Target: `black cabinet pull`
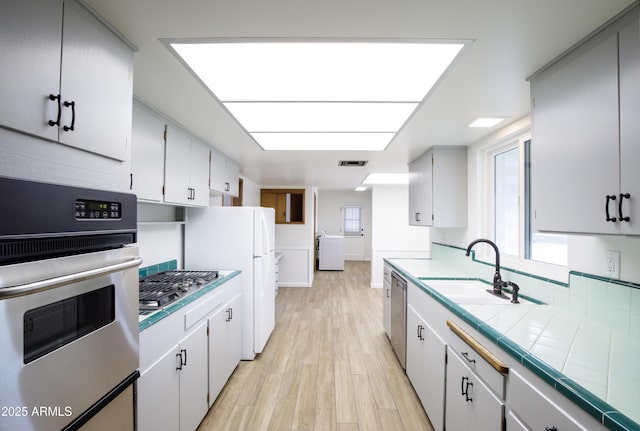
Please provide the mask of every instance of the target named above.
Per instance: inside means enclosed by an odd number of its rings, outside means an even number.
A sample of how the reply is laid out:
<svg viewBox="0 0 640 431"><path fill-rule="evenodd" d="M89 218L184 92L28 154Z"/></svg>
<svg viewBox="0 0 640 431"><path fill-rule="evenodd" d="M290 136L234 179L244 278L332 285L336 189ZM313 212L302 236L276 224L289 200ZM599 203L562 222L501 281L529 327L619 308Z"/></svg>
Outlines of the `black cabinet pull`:
<svg viewBox="0 0 640 431"><path fill-rule="evenodd" d="M225 182L225 191L230 191L230 184L229 182Z"/></svg>
<svg viewBox="0 0 640 431"><path fill-rule="evenodd" d="M232 309L230 308L226 310L227 312L227 317L226 322L230 322L232 319Z"/></svg>
<svg viewBox="0 0 640 431"><path fill-rule="evenodd" d="M48 98L53 101L57 99L57 106L58 108L57 117L56 121L50 120L49 119L48 123L51 127L58 126L60 125L61 111L61 97L59 93L56 97L52 94L50 94Z"/></svg>
<svg viewBox="0 0 640 431"><path fill-rule="evenodd" d="M386 289L386 297L389 298L390 298L390 289Z"/></svg>
<svg viewBox="0 0 640 431"><path fill-rule="evenodd" d="M130 190L134 189L133 188L133 173L130 173Z"/></svg>
<svg viewBox="0 0 640 431"><path fill-rule="evenodd" d="M466 402L470 402L472 401L472 397L469 396L469 386L473 387L473 383L471 382L467 379L465 394L465 400Z"/></svg>
<svg viewBox="0 0 640 431"><path fill-rule="evenodd" d="M420 222L421 221L420 218L420 214L422 213L418 212L416 213L415 214L415 220L416 222Z"/></svg>
<svg viewBox="0 0 640 431"><path fill-rule="evenodd" d="M606 217L606 221L609 222L616 222L617 220L615 217L611 218L610 216L609 209L609 205L610 201L615 201L617 196L613 195L607 195L606 198L605 211Z"/></svg>
<svg viewBox="0 0 640 431"><path fill-rule="evenodd" d="M554 426L550 426L552 427L545 427L545 431L558 431L556 427Z"/></svg>
<svg viewBox="0 0 640 431"><path fill-rule="evenodd" d="M181 352L176 354L176 358L178 358L178 365L176 368L176 370L182 370L183 363L182 356L182 350Z"/></svg>
<svg viewBox="0 0 640 431"><path fill-rule="evenodd" d="M71 125L69 126L63 126L63 130L66 131L74 131L75 119L75 102L73 101L69 102L65 100L64 105L66 107L71 107L72 111L72 116Z"/></svg>
<svg viewBox="0 0 640 431"><path fill-rule="evenodd" d="M626 199L630 199L630 194L628 193L622 193L619 195L620 199L618 209L619 216L619 220L621 221L628 222L630 221L630 217L624 217L623 214L622 210L623 200Z"/></svg>
<svg viewBox="0 0 640 431"><path fill-rule="evenodd" d="M475 359L470 359L469 356L468 352L461 352L461 355L470 363L474 363L476 362Z"/></svg>
<svg viewBox="0 0 640 431"><path fill-rule="evenodd" d="M183 365L186 366L187 366L187 351L186 349L182 349L181 352L182 353L183 351L184 355L184 361Z"/></svg>

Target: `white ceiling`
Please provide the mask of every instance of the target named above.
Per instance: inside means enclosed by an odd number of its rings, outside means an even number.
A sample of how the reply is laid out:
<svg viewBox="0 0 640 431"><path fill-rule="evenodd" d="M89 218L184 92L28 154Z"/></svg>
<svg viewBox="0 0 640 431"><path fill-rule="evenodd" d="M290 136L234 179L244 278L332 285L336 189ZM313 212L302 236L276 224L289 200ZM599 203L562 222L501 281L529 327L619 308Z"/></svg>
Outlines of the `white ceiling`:
<svg viewBox="0 0 640 431"><path fill-rule="evenodd" d="M416 0L85 0L140 50L135 53L134 95L171 118L239 163L241 175L261 185L310 185L325 189L355 188L369 172L407 172L407 163L434 145L470 145L500 127L529 114L529 85L526 78L618 13L638 0L453 0L447 1ZM430 95L384 152L354 152L332 151L323 152L263 151L158 39L201 38L281 38L390 39L401 38L473 40L437 85ZM509 117L508 121L491 129L469 129L467 123L479 116ZM338 160L369 159L367 167L338 167Z"/></svg>

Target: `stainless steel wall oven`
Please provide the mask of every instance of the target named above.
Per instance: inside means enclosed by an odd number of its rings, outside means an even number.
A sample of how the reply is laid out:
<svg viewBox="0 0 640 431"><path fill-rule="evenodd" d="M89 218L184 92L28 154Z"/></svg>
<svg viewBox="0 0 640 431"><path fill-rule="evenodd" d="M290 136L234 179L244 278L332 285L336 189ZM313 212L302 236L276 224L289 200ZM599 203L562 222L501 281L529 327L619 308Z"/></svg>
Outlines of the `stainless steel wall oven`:
<svg viewBox="0 0 640 431"><path fill-rule="evenodd" d="M136 195L25 181L0 176L0 347L0 429L41 430L135 430L135 380L139 377L138 320L138 267L140 263L136 242Z"/></svg>

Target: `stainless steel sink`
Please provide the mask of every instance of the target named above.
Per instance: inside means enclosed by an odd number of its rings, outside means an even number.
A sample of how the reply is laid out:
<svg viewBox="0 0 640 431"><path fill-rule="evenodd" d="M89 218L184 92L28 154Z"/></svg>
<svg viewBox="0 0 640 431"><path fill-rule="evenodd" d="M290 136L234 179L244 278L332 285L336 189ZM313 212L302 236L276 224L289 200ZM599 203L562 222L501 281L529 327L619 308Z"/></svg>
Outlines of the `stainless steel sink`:
<svg viewBox="0 0 640 431"><path fill-rule="evenodd" d="M510 304L511 296L508 292L504 297L497 296L486 289L491 290L492 286L488 284L475 280L436 280L422 279L423 283L455 303L460 304ZM526 301L521 299L521 302L528 302Z"/></svg>

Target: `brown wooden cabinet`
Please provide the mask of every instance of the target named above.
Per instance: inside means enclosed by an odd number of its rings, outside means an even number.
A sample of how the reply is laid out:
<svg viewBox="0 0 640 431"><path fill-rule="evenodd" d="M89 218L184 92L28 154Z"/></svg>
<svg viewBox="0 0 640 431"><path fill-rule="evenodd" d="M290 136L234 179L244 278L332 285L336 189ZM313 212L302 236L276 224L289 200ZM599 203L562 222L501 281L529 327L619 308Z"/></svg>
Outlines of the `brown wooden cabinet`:
<svg viewBox="0 0 640 431"><path fill-rule="evenodd" d="M304 224L304 207L305 189L261 189L261 206L274 208L275 212L275 220L276 224Z"/></svg>

